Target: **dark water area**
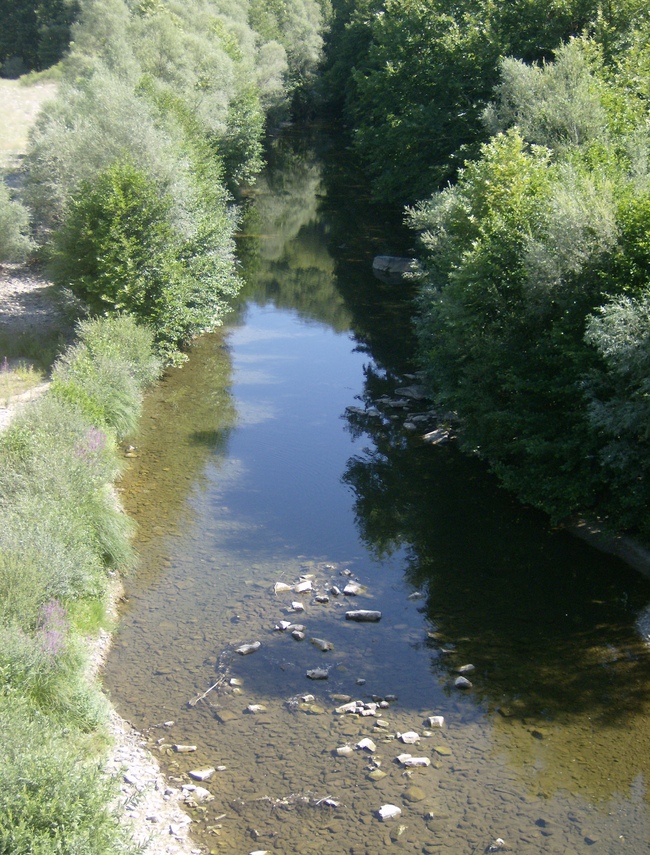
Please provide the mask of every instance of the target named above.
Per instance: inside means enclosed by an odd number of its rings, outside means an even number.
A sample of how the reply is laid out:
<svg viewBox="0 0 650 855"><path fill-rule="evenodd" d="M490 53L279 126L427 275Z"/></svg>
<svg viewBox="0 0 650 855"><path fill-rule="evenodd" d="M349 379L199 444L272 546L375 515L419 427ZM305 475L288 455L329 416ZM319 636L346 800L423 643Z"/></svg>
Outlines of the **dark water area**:
<svg viewBox="0 0 650 855"><path fill-rule="evenodd" d="M193 811L193 837L204 852L351 853L403 852L475 855L504 840L503 852L564 854L650 852L647 782L650 769L650 583L628 567L561 532L499 490L479 461L459 455L452 444L432 446L421 435L436 424L427 402L409 400L405 408L390 405L400 388L416 385L409 285L380 283L370 272L374 254L407 254L411 239L393 213L370 207L363 186L333 139L288 134L271 145L269 172L250 193L239 246L246 291L224 330L196 341L184 366L171 370L147 401L136 452L120 487L124 505L138 523L139 566L127 583L127 601L103 679L118 711L144 733L175 787L190 784L189 770L217 768L205 786L215 798ZM337 714L344 696L370 704L385 701L373 714ZM381 610L379 623L353 623L344 617L353 608ZM282 619L306 626L301 642L274 628ZM386 803L401 808L400 817L382 823L375 812ZM469 690L454 687L460 667L471 664ZM356 580L362 589L355 597L327 593ZM395 759L406 752L430 764L411 768ZM310 581L312 591L277 590L277 583L297 584ZM260 641L253 655L237 655L237 645ZM175 754L173 744L196 745L193 754ZM334 645L324 653L309 641L313 636ZM306 671L326 669L328 679L310 680ZM375 751L355 747L363 738L373 739ZM420 739L404 744L401 735L414 730ZM432 715L444 715L444 727L431 727Z"/></svg>

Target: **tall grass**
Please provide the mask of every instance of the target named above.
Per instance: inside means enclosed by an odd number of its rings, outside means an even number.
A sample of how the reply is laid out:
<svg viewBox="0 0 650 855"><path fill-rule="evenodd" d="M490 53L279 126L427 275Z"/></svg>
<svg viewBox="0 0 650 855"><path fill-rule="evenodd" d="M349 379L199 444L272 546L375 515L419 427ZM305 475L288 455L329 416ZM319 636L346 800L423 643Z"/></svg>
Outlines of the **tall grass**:
<svg viewBox="0 0 650 855"><path fill-rule="evenodd" d="M124 570L133 560L130 538L132 524L118 506L111 484L120 471L117 441L137 422L143 389L157 377L161 363L152 355L153 333L125 315L80 323L77 342L56 364L51 392L30 406L0 437L0 734L0 854L44 855L109 855L130 850L108 806L113 788L100 771L97 748L104 740L107 703L97 688L85 680L85 649L78 630L101 619L108 567Z"/></svg>

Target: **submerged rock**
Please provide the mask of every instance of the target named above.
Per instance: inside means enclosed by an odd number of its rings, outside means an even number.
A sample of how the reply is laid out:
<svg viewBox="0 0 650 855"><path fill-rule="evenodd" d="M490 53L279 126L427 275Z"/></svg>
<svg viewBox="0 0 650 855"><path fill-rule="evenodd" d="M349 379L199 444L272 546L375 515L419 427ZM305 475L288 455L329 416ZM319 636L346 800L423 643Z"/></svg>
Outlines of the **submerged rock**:
<svg viewBox="0 0 650 855"><path fill-rule="evenodd" d="M295 630L291 632L291 636L297 641L302 641L305 637L305 633L301 631L297 630Z"/></svg>
<svg viewBox="0 0 650 855"><path fill-rule="evenodd" d="M413 731L410 731L405 733L400 734L400 739L403 743L408 744L416 744L420 739L420 735Z"/></svg>
<svg viewBox="0 0 650 855"><path fill-rule="evenodd" d="M455 679L454 684L456 688L464 690L472 688L473 684L466 678L462 676L460 676Z"/></svg>
<svg viewBox="0 0 650 855"><path fill-rule="evenodd" d="M345 619L358 622L377 622L381 620L382 614L380 611L366 610L354 610L346 612Z"/></svg>
<svg viewBox="0 0 650 855"><path fill-rule="evenodd" d="M354 582L349 582L343 589L343 594L347 596L356 596L362 591L362 587L358 584Z"/></svg>
<svg viewBox="0 0 650 855"><path fill-rule="evenodd" d="M276 582L274 586L274 593L277 594L282 593L286 593L292 590L292 586L286 583L282 582Z"/></svg>
<svg viewBox="0 0 650 855"><path fill-rule="evenodd" d="M302 602L296 601L292 601L291 606L291 610L298 612L304 611L304 605Z"/></svg>
<svg viewBox="0 0 650 855"><path fill-rule="evenodd" d="M329 675L328 669L321 668L317 668L306 671L306 676L313 680L324 680L328 679Z"/></svg>
<svg viewBox="0 0 650 855"><path fill-rule="evenodd" d="M412 802L418 802L424 800L426 797L426 793L419 787L414 785L409 787L405 790L403 794L403 798L407 801Z"/></svg>
<svg viewBox="0 0 650 855"><path fill-rule="evenodd" d="M302 580L295 585L293 589L294 593L299 593L308 592L312 590L312 582L309 580Z"/></svg>
<svg viewBox="0 0 650 855"><path fill-rule="evenodd" d="M403 765L408 768L415 767L427 767L431 765L431 760L427 757L411 757L404 760Z"/></svg>
<svg viewBox="0 0 650 855"><path fill-rule="evenodd" d="M261 646L261 642L258 641L242 645L236 649L236 652L241 655L248 655L253 653L257 651Z"/></svg>
<svg viewBox="0 0 650 855"><path fill-rule="evenodd" d="M333 643L320 638L312 637L309 641L322 652L326 652L332 650L334 646Z"/></svg>

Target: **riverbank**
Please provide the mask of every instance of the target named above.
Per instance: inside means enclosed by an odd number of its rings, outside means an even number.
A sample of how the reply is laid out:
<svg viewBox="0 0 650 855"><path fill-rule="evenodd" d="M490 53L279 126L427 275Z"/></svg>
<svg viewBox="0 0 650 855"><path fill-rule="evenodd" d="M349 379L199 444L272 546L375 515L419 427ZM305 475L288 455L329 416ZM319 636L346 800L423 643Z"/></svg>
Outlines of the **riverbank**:
<svg viewBox="0 0 650 855"><path fill-rule="evenodd" d="M107 728L112 743L105 758L104 766L107 774L119 781L120 796L114 808L130 826L132 840L147 855L194 855L203 851L192 843L189 833L191 819L182 809L183 794L179 787L171 786L162 773L156 760L145 748L145 739L110 706ZM12 343L12 359L7 359L6 378L10 375L14 366L32 362L34 343L69 339L71 335L71 318L57 292L41 271L27 264L0 265L0 341L4 344ZM0 399L0 430L7 428L13 418L49 390L49 380L44 381ZM89 660L88 681L101 683L101 670L110 649L113 635L101 628L96 637L86 639ZM116 575L108 587L106 608L110 618L115 621L123 588ZM20 349L20 342L27 345L27 356ZM13 388L20 388L20 378L16 377ZM5 358L0 351L0 362Z"/></svg>

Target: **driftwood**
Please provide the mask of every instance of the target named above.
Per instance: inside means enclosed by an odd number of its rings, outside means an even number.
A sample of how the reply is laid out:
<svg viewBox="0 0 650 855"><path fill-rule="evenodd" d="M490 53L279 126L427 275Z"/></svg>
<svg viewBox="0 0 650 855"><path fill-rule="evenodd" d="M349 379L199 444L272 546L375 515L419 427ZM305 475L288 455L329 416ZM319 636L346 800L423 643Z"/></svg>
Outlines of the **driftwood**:
<svg viewBox="0 0 650 855"><path fill-rule="evenodd" d="M188 701L189 706L194 707L199 701L203 700L214 690L219 688L224 685L229 675L229 668L235 646L234 644L230 644L224 648L217 658L216 669L220 673L216 681L207 690Z"/></svg>

